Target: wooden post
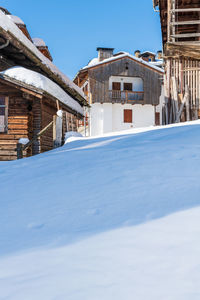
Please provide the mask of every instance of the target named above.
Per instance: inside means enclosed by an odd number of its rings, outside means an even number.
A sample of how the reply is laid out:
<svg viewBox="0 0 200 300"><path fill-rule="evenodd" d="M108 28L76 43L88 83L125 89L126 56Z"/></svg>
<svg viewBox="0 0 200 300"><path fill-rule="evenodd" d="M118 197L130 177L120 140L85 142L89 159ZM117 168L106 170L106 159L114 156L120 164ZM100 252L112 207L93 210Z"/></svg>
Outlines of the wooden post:
<svg viewBox="0 0 200 300"><path fill-rule="evenodd" d="M55 149L56 145L56 121L57 117L55 114L53 117L53 146Z"/></svg>
<svg viewBox="0 0 200 300"><path fill-rule="evenodd" d="M19 143L17 143L17 159L22 159L23 157L23 144Z"/></svg>
<svg viewBox="0 0 200 300"><path fill-rule="evenodd" d="M176 78L173 75L172 80L173 92L174 108L174 118L175 122L177 120L178 110L178 90Z"/></svg>
<svg viewBox="0 0 200 300"><path fill-rule="evenodd" d="M189 99L189 89L187 85L186 89L186 93L188 94L186 101L186 120L189 121L190 121L190 114Z"/></svg>

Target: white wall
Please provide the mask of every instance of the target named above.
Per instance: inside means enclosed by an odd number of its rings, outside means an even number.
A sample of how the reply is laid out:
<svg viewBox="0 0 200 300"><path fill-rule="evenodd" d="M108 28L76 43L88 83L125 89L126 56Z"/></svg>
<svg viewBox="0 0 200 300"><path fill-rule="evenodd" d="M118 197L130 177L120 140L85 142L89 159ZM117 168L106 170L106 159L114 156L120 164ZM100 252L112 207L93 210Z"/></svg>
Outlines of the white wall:
<svg viewBox="0 0 200 300"><path fill-rule="evenodd" d="M117 104L105 103L103 104L95 103L91 105L91 117L90 115L91 124L90 131L92 136L110 132L124 130L136 127L143 127L148 126L155 125L155 107L151 105L142 105L138 104L134 105L128 104ZM131 109L133 113L133 123L124 123L124 109Z"/></svg>
<svg viewBox="0 0 200 300"><path fill-rule="evenodd" d="M117 76L111 76L109 79L109 90L112 90L112 83L115 82L120 82L121 84L121 91L123 91L123 83L132 83L133 89L131 90L138 92L143 92L143 82L142 78L138 77L133 77Z"/></svg>

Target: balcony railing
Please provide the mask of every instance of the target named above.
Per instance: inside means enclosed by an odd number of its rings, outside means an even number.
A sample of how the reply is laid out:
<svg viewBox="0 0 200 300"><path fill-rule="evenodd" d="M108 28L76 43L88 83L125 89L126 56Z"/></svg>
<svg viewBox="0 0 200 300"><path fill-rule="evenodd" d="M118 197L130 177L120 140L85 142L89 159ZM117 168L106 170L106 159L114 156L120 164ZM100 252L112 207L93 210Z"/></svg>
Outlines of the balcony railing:
<svg viewBox="0 0 200 300"><path fill-rule="evenodd" d="M144 99L144 92L128 91L111 90L110 92L109 90L109 98L113 101L120 101L124 102L129 103L140 101L143 101Z"/></svg>

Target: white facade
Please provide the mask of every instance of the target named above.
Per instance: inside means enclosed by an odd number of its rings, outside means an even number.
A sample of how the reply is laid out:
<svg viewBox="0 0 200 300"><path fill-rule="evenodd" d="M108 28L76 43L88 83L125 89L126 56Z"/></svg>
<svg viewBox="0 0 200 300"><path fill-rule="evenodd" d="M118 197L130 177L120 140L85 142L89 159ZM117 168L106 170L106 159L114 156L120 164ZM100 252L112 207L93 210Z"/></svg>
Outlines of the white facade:
<svg viewBox="0 0 200 300"><path fill-rule="evenodd" d="M123 91L123 83L131 83L132 85L132 91L139 92L143 92L143 82L142 78L138 77L133 77L117 76L111 76L109 79L109 90L112 90L112 83L115 82L119 82L121 85L121 91Z"/></svg>
<svg viewBox="0 0 200 300"><path fill-rule="evenodd" d="M133 105L129 104L125 104L123 105L119 103L111 104L113 103L105 103L101 104L99 103L95 103L91 105L90 116L90 135L93 136L100 135L106 133L117 131L126 130L131 128L148 126L155 125L155 106L149 105L145 105L137 104ZM124 110L132 110L132 123L124 123Z"/></svg>

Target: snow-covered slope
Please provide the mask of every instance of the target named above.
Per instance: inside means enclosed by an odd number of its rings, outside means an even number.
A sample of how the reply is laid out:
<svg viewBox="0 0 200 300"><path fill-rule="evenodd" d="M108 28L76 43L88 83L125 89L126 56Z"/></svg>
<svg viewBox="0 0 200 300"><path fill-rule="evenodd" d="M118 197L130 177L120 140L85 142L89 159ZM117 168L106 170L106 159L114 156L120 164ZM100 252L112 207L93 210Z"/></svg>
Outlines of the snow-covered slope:
<svg viewBox="0 0 200 300"><path fill-rule="evenodd" d="M176 126L158 130L136 133L132 132L98 138L78 139L59 149L21 161L0 163L0 188L1 192L0 203L0 299L27 300L38 299L89 300L112 299L119 300L123 299L178 300L200 299L199 281L200 267L199 249L200 245L198 241L200 232L200 167L200 121L188 126Z"/></svg>

